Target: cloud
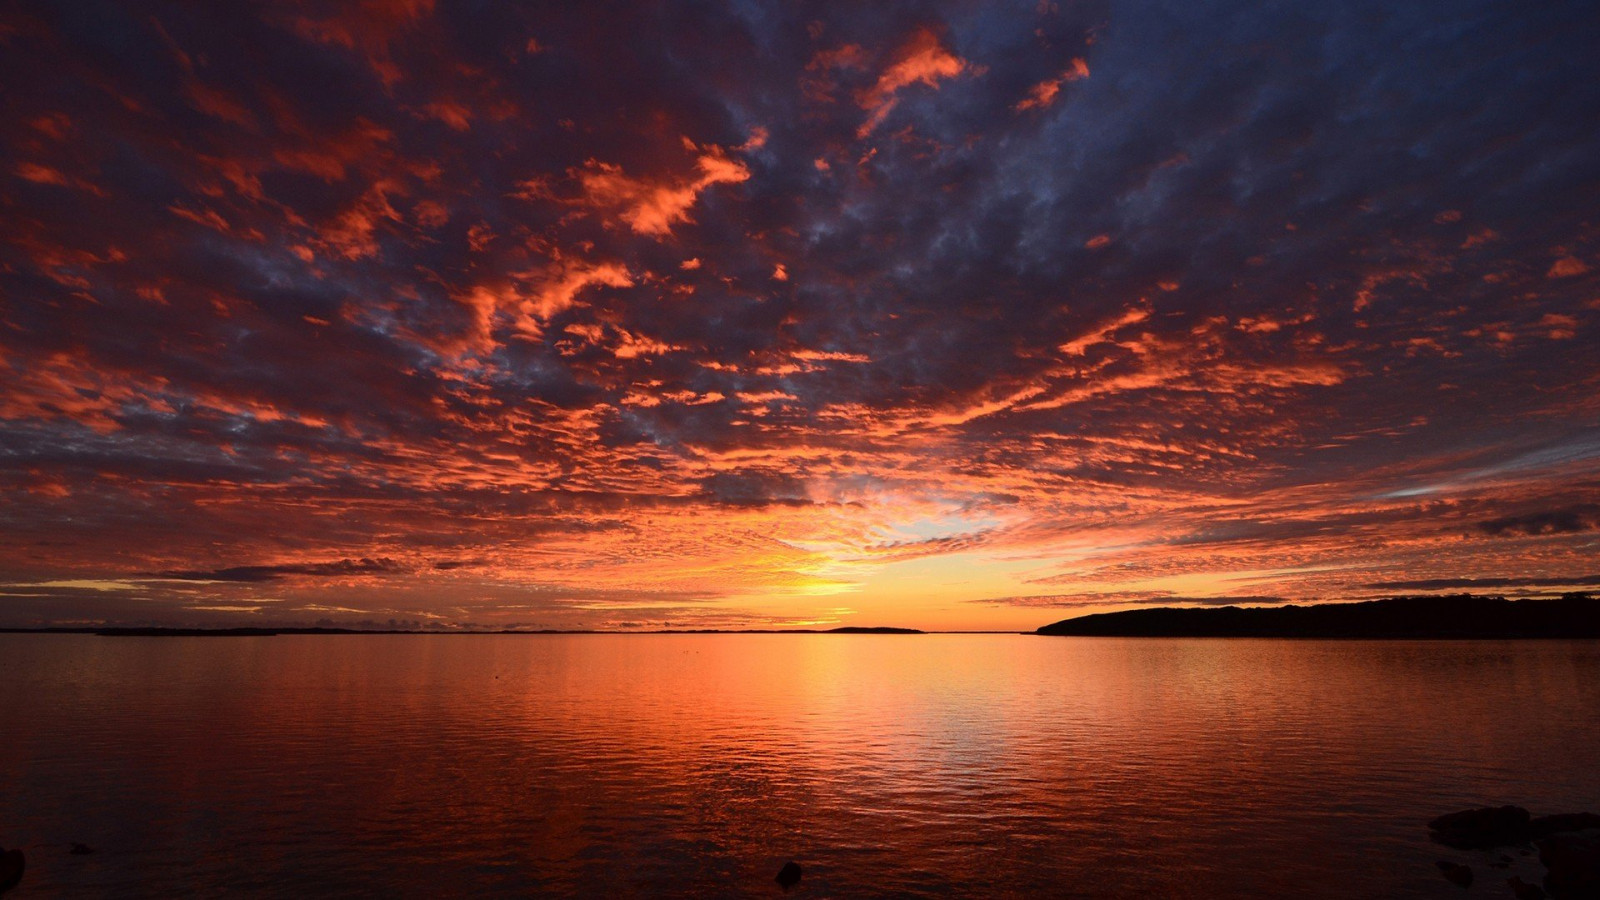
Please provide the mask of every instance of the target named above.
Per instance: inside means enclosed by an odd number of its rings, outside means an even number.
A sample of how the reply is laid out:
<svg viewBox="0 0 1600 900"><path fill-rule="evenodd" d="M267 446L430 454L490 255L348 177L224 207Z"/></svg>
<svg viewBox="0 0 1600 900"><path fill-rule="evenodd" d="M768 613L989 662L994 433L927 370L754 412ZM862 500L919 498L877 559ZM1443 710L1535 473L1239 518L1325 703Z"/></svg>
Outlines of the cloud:
<svg viewBox="0 0 1600 900"><path fill-rule="evenodd" d="M194 581L242 582L248 583L273 582L292 577L337 578L396 574L404 570L395 560L362 558L318 563L299 563L237 566L207 570L166 570L155 574L161 578Z"/></svg>
<svg viewBox="0 0 1600 900"><path fill-rule="evenodd" d="M1600 529L1600 504L1584 504L1526 514L1507 516L1480 522L1476 526L1480 531L1493 536L1525 535L1529 536L1576 533Z"/></svg>
<svg viewBox="0 0 1600 900"><path fill-rule="evenodd" d="M1087 606L1132 605L1192 606L1265 605L1291 602L1289 598L1267 595L1207 596L1183 596L1161 591L1138 591L1039 595L1024 595L984 598L968 602L991 605L1026 608L1067 608Z"/></svg>
<svg viewBox="0 0 1600 900"><path fill-rule="evenodd" d="M1566 256L1553 263L1547 273L1547 277L1553 279L1574 277L1586 274L1590 271L1590 267L1580 259L1572 256Z"/></svg>
<svg viewBox="0 0 1600 900"><path fill-rule="evenodd" d="M660 237L670 235L674 225L692 221L688 213L702 192L715 184L736 184L749 180L750 172L746 165L727 156L721 148L708 146L695 160L695 175L654 181L627 176L619 166L592 160L574 174L583 193L579 201L596 209L611 211L636 233Z"/></svg>
<svg viewBox="0 0 1600 900"><path fill-rule="evenodd" d="M1086 61L1080 57L1072 60L1070 65L1057 76L1037 83L1030 88L1026 97L1014 105L1013 109L1018 112L1049 107L1054 103L1062 87L1069 82L1088 78L1090 73Z"/></svg>
<svg viewBox="0 0 1600 900"><path fill-rule="evenodd" d="M1369 583L1366 587L1382 590L1473 590L1511 588L1589 587L1600 586L1600 575L1575 575L1571 576L1527 577L1438 578L1384 581Z"/></svg>
<svg viewBox="0 0 1600 900"><path fill-rule="evenodd" d="M858 104L870 114L857 130L857 137L865 138L881 124L899 103L899 94L903 89L919 84L937 90L940 81L951 79L968 70L969 63L945 49L937 33L925 27L917 30L902 44L875 83L858 97Z"/></svg>

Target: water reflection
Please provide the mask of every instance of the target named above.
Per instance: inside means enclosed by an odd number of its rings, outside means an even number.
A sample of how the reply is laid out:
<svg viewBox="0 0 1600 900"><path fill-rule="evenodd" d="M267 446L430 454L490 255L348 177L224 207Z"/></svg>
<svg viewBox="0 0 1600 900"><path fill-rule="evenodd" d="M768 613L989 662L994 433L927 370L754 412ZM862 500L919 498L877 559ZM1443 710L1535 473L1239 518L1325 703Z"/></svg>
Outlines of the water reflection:
<svg viewBox="0 0 1600 900"><path fill-rule="evenodd" d="M216 639L0 635L0 776L0 844L30 849L29 895L158 896L180 893L499 893L704 895L777 893L772 874L790 857L806 866L799 895L1045 893L1055 896L1451 896L1420 823L1440 812L1481 803L1519 802L1541 812L1600 807L1600 646L1594 642L1402 643L1027 638L1023 636L292 636ZM67 856L71 840L98 847L94 856Z"/></svg>

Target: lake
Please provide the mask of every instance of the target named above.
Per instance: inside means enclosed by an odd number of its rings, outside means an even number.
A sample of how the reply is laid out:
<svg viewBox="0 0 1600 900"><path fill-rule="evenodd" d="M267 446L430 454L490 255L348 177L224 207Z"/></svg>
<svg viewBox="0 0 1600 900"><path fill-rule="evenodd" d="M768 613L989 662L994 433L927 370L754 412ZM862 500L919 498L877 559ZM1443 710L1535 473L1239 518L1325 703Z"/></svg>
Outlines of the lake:
<svg viewBox="0 0 1600 900"><path fill-rule="evenodd" d="M1498 856L1431 845L1424 822L1458 808L1514 802L1541 813L1600 809L1600 641L1426 642L1069 638L1005 635L405 635L155 638L1 634L0 639L0 845L25 849L30 866L17 896L344 895L783 896L772 878L787 859L801 863L805 877L789 896L1454 897L1463 893L1438 875L1436 859L1471 863L1480 878L1474 894L1506 896L1505 875L1537 881L1543 869L1512 851L1508 869L1486 868Z"/></svg>

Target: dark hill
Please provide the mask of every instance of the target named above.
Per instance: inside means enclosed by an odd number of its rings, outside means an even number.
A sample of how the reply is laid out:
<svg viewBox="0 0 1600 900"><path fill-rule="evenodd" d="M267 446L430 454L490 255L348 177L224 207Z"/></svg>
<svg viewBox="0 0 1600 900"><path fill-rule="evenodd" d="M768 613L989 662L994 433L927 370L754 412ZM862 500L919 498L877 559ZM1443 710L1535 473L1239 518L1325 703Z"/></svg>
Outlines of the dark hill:
<svg viewBox="0 0 1600 900"><path fill-rule="evenodd" d="M1266 637L1422 639L1600 638L1600 598L1582 594L1569 594L1557 599L1508 600L1502 597L1466 595L1398 597L1366 602L1256 608L1151 608L1090 615L1063 620L1037 629L1038 634L1064 636Z"/></svg>
<svg viewBox="0 0 1600 900"><path fill-rule="evenodd" d="M835 634L924 634L921 630L909 628L881 626L874 627L856 626L844 626L828 630L826 633Z"/></svg>

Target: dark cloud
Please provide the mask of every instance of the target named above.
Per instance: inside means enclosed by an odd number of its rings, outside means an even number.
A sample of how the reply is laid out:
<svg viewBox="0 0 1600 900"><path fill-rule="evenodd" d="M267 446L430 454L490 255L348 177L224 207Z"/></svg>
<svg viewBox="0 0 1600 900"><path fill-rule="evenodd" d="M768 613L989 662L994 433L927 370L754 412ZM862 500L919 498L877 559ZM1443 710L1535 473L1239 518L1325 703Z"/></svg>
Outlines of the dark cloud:
<svg viewBox="0 0 1600 900"><path fill-rule="evenodd" d="M1600 529L1600 505L1588 504L1525 514L1502 517L1478 523L1476 527L1481 531L1492 536L1569 534Z"/></svg>
<svg viewBox="0 0 1600 900"><path fill-rule="evenodd" d="M156 573L157 577L181 580L254 583L278 581L290 577L336 578L356 576L387 575L399 573L404 569L392 559L341 559L335 562L237 566L208 570L168 570Z"/></svg>
<svg viewBox="0 0 1600 900"><path fill-rule="evenodd" d="M1213 597L1180 596L1161 592L1107 592L1101 593L1008 596L977 599L969 602L992 605L1029 608L1064 608L1085 606L1138 605L1185 606L1193 605L1210 606L1281 604L1291 602L1290 598L1266 595L1244 595Z"/></svg>
<svg viewBox="0 0 1600 900"><path fill-rule="evenodd" d="M1459 589L1520 588L1577 587L1600 586L1600 575L1576 575L1556 577L1493 577L1471 578L1443 578L1385 581L1369 583L1365 587L1382 590L1436 590Z"/></svg>

